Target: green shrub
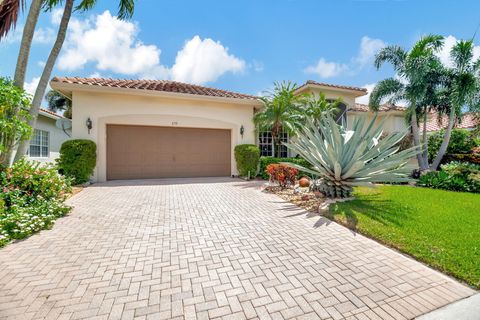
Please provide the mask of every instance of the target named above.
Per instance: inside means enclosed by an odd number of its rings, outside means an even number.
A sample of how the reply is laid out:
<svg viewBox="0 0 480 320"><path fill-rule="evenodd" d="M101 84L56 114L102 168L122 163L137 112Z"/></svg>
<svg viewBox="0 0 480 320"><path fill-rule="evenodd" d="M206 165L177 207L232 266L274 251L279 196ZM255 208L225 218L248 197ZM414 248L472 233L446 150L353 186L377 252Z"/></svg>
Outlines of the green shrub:
<svg viewBox="0 0 480 320"><path fill-rule="evenodd" d="M453 162L441 166L441 171L434 172L430 172L420 177L418 185L438 189L442 189L454 191L462 191L467 192L480 193L480 165L458 162Z"/></svg>
<svg viewBox="0 0 480 320"><path fill-rule="evenodd" d="M480 154L476 153L470 153L466 154L446 154L442 160L442 163L448 163L453 161L457 161L475 164L480 164Z"/></svg>
<svg viewBox="0 0 480 320"><path fill-rule="evenodd" d="M68 140L63 143L60 150L60 157L58 161L59 170L66 176L72 179L74 184L78 184L87 182L92 174L96 164L96 146L94 142L90 140L80 139Z"/></svg>
<svg viewBox="0 0 480 320"><path fill-rule="evenodd" d="M267 166L271 164L277 164L285 162L288 162L297 164L307 168L310 168L311 166L307 161L301 158L285 158L269 157L263 156L261 157L260 158L260 166L258 175L262 178L262 179L267 180L269 179L269 175L266 171ZM310 176L310 174L301 171L297 174L297 178L301 177L302 176Z"/></svg>
<svg viewBox="0 0 480 320"><path fill-rule="evenodd" d="M238 171L240 176L248 177L252 177L256 176L260 155L260 150L258 146L251 144L244 144L240 145L237 145L234 150L235 158L237 166Z"/></svg>
<svg viewBox="0 0 480 320"><path fill-rule="evenodd" d="M72 209L64 204L67 196L71 191L69 180L58 174L57 169L51 165L42 165L38 162L23 160L19 160L12 167L4 169L0 172L0 181L2 188L0 195L0 247L6 244L13 239L21 239L41 230L50 227L55 219L68 213Z"/></svg>
<svg viewBox="0 0 480 320"><path fill-rule="evenodd" d="M476 145L471 133L467 130L463 129L453 129L452 132L448 148L446 154L469 154ZM434 161L433 160L437 154L442 142L445 131L441 130L430 135L428 139L428 156L430 161Z"/></svg>

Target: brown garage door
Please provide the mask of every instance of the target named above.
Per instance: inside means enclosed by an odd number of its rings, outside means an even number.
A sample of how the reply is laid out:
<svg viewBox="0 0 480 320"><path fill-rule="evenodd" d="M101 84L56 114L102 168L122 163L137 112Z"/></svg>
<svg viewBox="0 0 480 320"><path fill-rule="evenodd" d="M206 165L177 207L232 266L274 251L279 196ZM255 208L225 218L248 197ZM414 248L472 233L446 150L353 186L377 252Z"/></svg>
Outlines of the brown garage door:
<svg viewBox="0 0 480 320"><path fill-rule="evenodd" d="M231 172L231 145L230 130L144 126L118 125L107 125L107 180L126 179L142 179L176 177L196 177L219 176L229 176Z"/></svg>

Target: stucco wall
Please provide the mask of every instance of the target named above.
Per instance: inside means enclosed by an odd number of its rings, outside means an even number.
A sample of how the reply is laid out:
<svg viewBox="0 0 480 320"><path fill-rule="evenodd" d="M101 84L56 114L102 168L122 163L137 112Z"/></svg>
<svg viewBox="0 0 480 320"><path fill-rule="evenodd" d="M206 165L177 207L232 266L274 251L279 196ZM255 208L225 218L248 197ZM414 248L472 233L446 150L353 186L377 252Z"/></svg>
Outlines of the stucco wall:
<svg viewBox="0 0 480 320"><path fill-rule="evenodd" d="M383 128L386 133L398 131L402 131L407 129L407 125L405 121L405 115L401 112L379 112L375 121L377 125L384 121ZM347 128L351 129L354 119L360 117L367 117L366 123L369 123L374 116L373 112L347 112Z"/></svg>
<svg viewBox="0 0 480 320"><path fill-rule="evenodd" d="M190 100L151 96L144 96L124 94L75 91L73 95L73 117L72 127L73 137L93 140L97 145L97 164L93 179L97 181L106 181L106 124L149 125L156 126L206 128L231 129L232 148L231 159L231 174L237 174L236 165L233 152L234 145L249 143L255 143L254 127L252 122L253 112L253 105L237 104L196 100ZM93 123L93 128L89 134L85 122L90 117ZM243 124L244 128L244 136L240 136L240 128Z"/></svg>
<svg viewBox="0 0 480 320"><path fill-rule="evenodd" d="M65 133L62 129L57 128L55 124L57 120L41 115L37 119L36 125L36 129L47 131L49 132L49 158L29 157L30 159L42 162L54 162L59 156L59 151L62 144L66 140L70 139Z"/></svg>

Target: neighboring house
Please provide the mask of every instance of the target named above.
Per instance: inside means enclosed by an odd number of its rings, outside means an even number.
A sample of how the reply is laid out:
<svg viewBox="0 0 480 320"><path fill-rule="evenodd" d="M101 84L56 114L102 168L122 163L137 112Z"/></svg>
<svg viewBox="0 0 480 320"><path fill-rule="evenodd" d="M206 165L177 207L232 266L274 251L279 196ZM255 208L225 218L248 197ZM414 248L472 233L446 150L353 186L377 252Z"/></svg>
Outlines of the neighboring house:
<svg viewBox="0 0 480 320"><path fill-rule="evenodd" d="M480 125L480 115L472 113L464 113L462 117L461 121L457 121L454 126L454 128L462 129L473 130ZM447 128L448 124L448 117L446 114L439 119L436 113L431 113L428 120L427 125L427 132L435 132Z"/></svg>
<svg viewBox="0 0 480 320"><path fill-rule="evenodd" d="M93 140L97 145L97 164L94 175L94 181L175 177L228 176L237 174L233 151L236 144L255 143L259 145L263 155L272 155L272 140L269 132L256 133L252 119L255 112L263 107L258 97L224 90L164 80L122 80L95 78L56 77L50 83L52 88L71 99L73 108L72 137ZM355 103L355 98L366 95L366 89L362 88L334 85L309 81L297 89L298 94L306 92L316 93L323 92L329 100L342 99L343 120L349 125L353 117L372 117L373 113L369 112L367 107ZM396 107L384 107L379 114L378 119L391 115L384 126L391 131L405 128L402 113L403 109ZM282 155L289 156L286 147ZM283 138L286 142L290 138L285 134ZM91 122L91 129L86 124Z"/></svg>
<svg viewBox="0 0 480 320"><path fill-rule="evenodd" d="M70 121L51 111L42 108L39 113L33 135L30 142L30 146L27 152L28 158L34 160L42 162L54 162L59 156L59 151L62 143L70 138L71 133L70 129L64 130L56 126L57 119L64 119L63 121L68 123ZM68 125L64 126L68 128Z"/></svg>

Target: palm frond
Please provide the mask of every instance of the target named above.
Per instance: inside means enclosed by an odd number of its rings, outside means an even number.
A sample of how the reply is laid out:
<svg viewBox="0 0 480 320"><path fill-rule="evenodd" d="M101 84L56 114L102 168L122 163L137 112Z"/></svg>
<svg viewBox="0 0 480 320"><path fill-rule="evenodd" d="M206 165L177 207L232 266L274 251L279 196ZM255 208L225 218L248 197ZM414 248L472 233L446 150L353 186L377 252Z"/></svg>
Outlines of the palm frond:
<svg viewBox="0 0 480 320"><path fill-rule="evenodd" d="M383 48L375 55L374 65L378 70L384 63L388 62L392 64L395 70L400 71L402 67L407 56L407 54L404 49L399 46L393 45Z"/></svg>
<svg viewBox="0 0 480 320"><path fill-rule="evenodd" d="M372 91L370 96L369 103L369 108L373 111L378 111L383 100L389 99L387 100L394 105L398 101L404 98L404 91L405 87L403 83L398 80L394 78L388 78L383 80L379 81Z"/></svg>

